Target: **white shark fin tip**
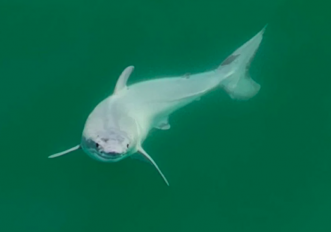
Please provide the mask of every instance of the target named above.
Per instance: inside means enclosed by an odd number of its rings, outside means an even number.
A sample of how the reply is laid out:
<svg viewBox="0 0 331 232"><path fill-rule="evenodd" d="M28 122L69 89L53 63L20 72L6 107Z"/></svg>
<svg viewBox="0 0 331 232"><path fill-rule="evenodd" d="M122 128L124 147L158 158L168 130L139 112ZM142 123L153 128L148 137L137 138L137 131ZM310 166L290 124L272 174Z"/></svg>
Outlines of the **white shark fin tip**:
<svg viewBox="0 0 331 232"><path fill-rule="evenodd" d="M69 153L74 151L80 149L80 145L78 145L76 146L71 148L67 150L63 151L59 153L58 153L48 156L48 158L55 158L61 156L62 156Z"/></svg>
<svg viewBox="0 0 331 232"><path fill-rule="evenodd" d="M169 186L169 183L166 178L162 172L159 168L157 164L155 162L147 153L141 146L138 150L144 157L150 161L157 170L162 177L166 184Z"/></svg>

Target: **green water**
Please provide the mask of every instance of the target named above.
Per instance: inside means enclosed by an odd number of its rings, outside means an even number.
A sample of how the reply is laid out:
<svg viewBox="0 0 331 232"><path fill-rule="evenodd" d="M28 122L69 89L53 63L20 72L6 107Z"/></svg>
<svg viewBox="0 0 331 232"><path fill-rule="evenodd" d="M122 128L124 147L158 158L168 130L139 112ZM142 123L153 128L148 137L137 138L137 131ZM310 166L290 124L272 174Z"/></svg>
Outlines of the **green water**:
<svg viewBox="0 0 331 232"><path fill-rule="evenodd" d="M328 1L271 1L249 0L218 1L160 0L154 1L56 0L38 1L0 0L0 139L1 143L0 170L0 232L58 232L89 231L198 232L331 232L331 77L330 73L331 55L331 5ZM233 51L254 35L268 22L268 27L263 41L251 67L251 76L262 85L259 94L248 102L234 102L223 91L217 91L175 113L170 119L172 128L167 131L156 131L144 142L144 147L156 161L170 182L169 188L151 165L130 159L114 164L97 163L81 151L53 160L47 159L48 155L70 148L78 143L86 118L97 103L110 94L121 71L128 65L136 66L129 83L160 76L199 72L215 68Z"/></svg>

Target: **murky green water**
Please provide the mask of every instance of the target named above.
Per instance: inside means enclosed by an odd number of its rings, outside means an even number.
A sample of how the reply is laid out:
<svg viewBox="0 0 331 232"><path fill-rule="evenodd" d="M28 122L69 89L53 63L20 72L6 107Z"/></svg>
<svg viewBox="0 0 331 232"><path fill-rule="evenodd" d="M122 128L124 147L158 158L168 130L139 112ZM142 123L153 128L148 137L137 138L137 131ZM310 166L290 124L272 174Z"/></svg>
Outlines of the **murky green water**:
<svg viewBox="0 0 331 232"><path fill-rule="evenodd" d="M178 0L164 1L90 1L38 1L0 0L0 137L1 145L0 168L0 232L106 231L201 232L206 231L251 232L326 232L331 230L331 78L330 74L331 54L330 4L326 1L199 1ZM258 32L267 23L269 24L263 41L251 67L252 77L262 85L260 93L248 102L234 102L222 91L214 92L176 113L170 118L171 130L154 132L144 144L145 149L153 156L170 182L170 187L166 186L154 168L146 163L128 159L115 164L96 163L81 151L51 161L47 156L75 145L79 142L85 119L97 103L110 94L121 71L128 65L136 66L130 82L161 76L199 72L214 68L233 51Z"/></svg>

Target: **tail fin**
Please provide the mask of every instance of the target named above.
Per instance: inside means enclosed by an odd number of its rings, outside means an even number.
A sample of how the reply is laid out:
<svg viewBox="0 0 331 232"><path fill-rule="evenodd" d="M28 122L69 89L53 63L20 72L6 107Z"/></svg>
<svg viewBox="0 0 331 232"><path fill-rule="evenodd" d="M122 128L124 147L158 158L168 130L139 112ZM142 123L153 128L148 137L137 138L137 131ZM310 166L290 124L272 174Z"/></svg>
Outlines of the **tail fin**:
<svg viewBox="0 0 331 232"><path fill-rule="evenodd" d="M260 89L260 85L251 78L249 74L249 68L251 63L262 40L263 36L266 26L261 30L261 31L239 48L226 59L223 62L218 68L218 70L228 76L221 83L221 85L230 96L232 99L243 100L247 100L253 97L258 93Z"/></svg>

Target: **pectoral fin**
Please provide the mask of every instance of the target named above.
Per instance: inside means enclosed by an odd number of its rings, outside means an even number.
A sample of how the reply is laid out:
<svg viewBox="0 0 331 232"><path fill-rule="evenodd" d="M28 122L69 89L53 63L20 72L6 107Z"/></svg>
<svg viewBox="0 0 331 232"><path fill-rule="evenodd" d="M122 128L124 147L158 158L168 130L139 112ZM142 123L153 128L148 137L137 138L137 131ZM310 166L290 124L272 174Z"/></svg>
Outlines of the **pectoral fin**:
<svg viewBox="0 0 331 232"><path fill-rule="evenodd" d="M78 145L62 152L54 154L48 157L49 158L55 158L69 153L79 149L81 148L80 145Z"/></svg>
<svg viewBox="0 0 331 232"><path fill-rule="evenodd" d="M147 164L151 165L151 162L146 158L145 157L145 156L139 153L138 153L131 155L130 158L144 162L149 163Z"/></svg>
<svg viewBox="0 0 331 232"><path fill-rule="evenodd" d="M150 163L153 164L153 165L157 170L164 180L169 187L169 184L166 178L162 172L159 168L157 164L155 162L147 153L141 146L138 150L147 160L149 160Z"/></svg>

